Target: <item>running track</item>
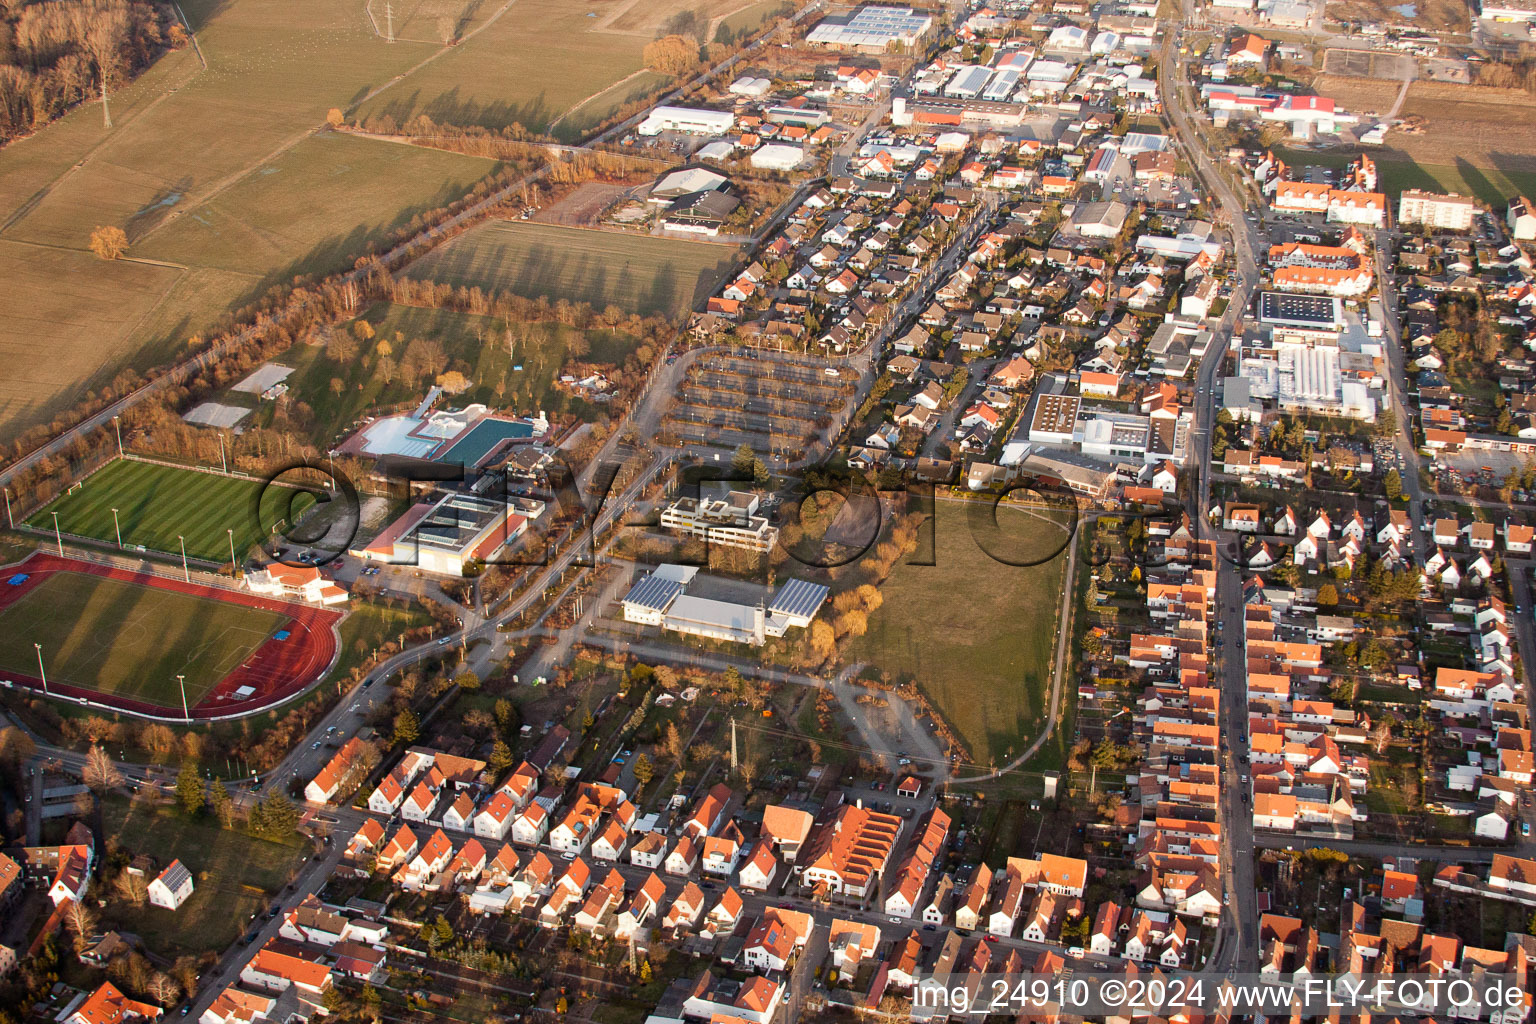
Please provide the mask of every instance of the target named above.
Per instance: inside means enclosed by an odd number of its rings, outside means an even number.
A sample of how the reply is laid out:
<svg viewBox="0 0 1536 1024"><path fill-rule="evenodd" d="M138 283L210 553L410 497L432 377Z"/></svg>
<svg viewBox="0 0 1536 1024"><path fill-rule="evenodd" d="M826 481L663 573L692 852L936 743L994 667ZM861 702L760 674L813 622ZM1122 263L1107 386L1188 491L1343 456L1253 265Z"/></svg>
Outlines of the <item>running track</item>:
<svg viewBox="0 0 1536 1024"><path fill-rule="evenodd" d="M289 619L281 628L291 632L287 640L268 639L250 657L209 691L190 711L192 719L203 720L253 714L296 696L315 683L331 664L339 651L335 626L343 614L302 604L264 599L247 593L36 552L21 562L0 569L0 610L22 600L47 577L58 572L82 573L278 613ZM94 690L49 682L50 693L78 698L143 717L181 719L181 709ZM12 674L11 681L41 691L43 686L39 678ZM5 581L22 572L30 578L15 587Z"/></svg>

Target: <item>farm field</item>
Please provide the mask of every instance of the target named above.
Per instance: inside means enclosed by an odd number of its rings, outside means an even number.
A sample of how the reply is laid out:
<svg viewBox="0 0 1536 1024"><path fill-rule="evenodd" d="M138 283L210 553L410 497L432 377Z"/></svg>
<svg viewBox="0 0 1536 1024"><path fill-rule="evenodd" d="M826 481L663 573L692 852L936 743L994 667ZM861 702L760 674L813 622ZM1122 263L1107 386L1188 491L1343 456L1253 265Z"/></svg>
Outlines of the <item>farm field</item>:
<svg viewBox="0 0 1536 1024"><path fill-rule="evenodd" d="M111 924L142 936L152 952L167 957L227 947L238 938L252 915L261 911L282 888L302 857L295 833L293 844L272 842L249 835L241 829L224 829L210 813L193 818L173 809L109 796L102 806L106 834L116 838L130 855L151 854L163 867L178 857L195 877L195 891L176 912L151 906L137 908L114 899L107 910Z"/></svg>
<svg viewBox="0 0 1536 1024"><path fill-rule="evenodd" d="M98 376L110 377L116 350L115 341L133 332L174 289L183 273L175 268L123 261L104 263L88 253L0 239L0 276L9 296L23 297L0 322L0 360L7 369L0 376L0 425L44 417L50 396L63 394Z"/></svg>
<svg viewBox="0 0 1536 1024"><path fill-rule="evenodd" d="M968 517L986 506L939 502L931 565L910 565L911 558L901 560L881 588L884 604L869 616L868 631L846 650L845 663L865 661L902 679L912 678L967 744L976 764L1002 763L1022 752L1042 725L1048 698L1055 625L1066 559L1065 549L1038 566L1006 565L983 550L973 535ZM1001 506L996 531L981 530L989 549L1016 563L1048 556L1063 546L1064 532L1021 509ZM935 601L935 594L953 595L953 600Z"/></svg>
<svg viewBox="0 0 1536 1024"><path fill-rule="evenodd" d="M29 525L52 532L55 512L62 532L112 542L116 540L112 508L116 507L124 544L179 555L178 535L185 536L187 555L219 563L228 562L230 538L226 531L233 528L236 554L240 559L266 535L262 525L254 521L252 505L264 487L260 481L214 475L193 470L127 460L115 460L86 480L84 486L62 496L30 517ZM291 509L283 508L285 491L274 487L263 494L262 522L270 525L279 519L302 513L314 500L304 491L285 492L296 496Z"/></svg>
<svg viewBox="0 0 1536 1024"><path fill-rule="evenodd" d="M613 303L628 312L679 316L696 305L735 250L723 245L520 222L493 221L473 228L414 263L407 272L413 277L456 285L477 286L488 291L508 290L519 295L586 302L600 309Z"/></svg>
<svg viewBox="0 0 1536 1024"><path fill-rule="evenodd" d="M112 97L113 128L103 129L99 104L86 104L36 135L0 150L0 263L16 306L37 311L37 326L14 319L0 330L0 351L33 351L39 335L59 358L28 384L20 401L8 385L0 395L0 441L48 418L125 367L142 369L165 360L184 342L285 275L348 265L355 253L347 249L485 172L488 163L444 153L426 157L385 152L360 140L308 138L333 106L344 107L442 49L440 43L386 42L373 34L362 0L296 5L278 0L185 0L184 8L208 62L206 70L191 47L170 53ZM89 233L102 224L122 227L130 237L129 257L152 256L173 266L99 262L86 251ZM8 270L19 260L57 261L57 273L13 274ZM272 198L284 182L309 190L302 208Z"/></svg>
<svg viewBox="0 0 1536 1024"><path fill-rule="evenodd" d="M390 341L397 361L412 340L438 341L451 363L463 362L474 387L452 400L457 406L475 402L523 413L595 413L596 409L552 386L573 345L585 341L588 361L620 364L639 343L634 336L615 330L585 331L555 323L503 323L501 318L376 302L362 317L375 328L376 337ZM292 348L283 361L296 370L288 379L291 399L308 404L315 413L314 439L328 445L371 407L418 401L424 388L396 376L386 382L379 373L378 358L371 352L340 364L329 358L321 345ZM268 422L275 411L270 403L261 404L256 422ZM512 334L512 356L508 356L507 332ZM343 382L339 392L332 384L336 380Z"/></svg>
<svg viewBox="0 0 1536 1024"><path fill-rule="evenodd" d="M613 0L598 0L585 4L572 4L563 0L518 0L508 14L391 90L361 103L355 114L360 118L387 115L402 123L424 113L441 123L502 128L517 123L532 131L542 131L561 114L642 68L642 50L656 32L599 31L604 14L621 5ZM548 73L553 66L562 69L558 75ZM538 54L536 61L521 55Z"/></svg>
<svg viewBox="0 0 1536 1024"><path fill-rule="evenodd" d="M165 708L180 707L181 695L177 675L185 675L187 705L193 706L268 639L287 619L279 613L82 573L54 572L16 602L0 611L0 671L36 677L39 642L49 682L150 702Z"/></svg>
<svg viewBox="0 0 1536 1024"><path fill-rule="evenodd" d="M416 214L445 205L467 193L476 181L495 171L497 161L327 132L310 136L181 217L164 225L132 248L135 255L250 275L261 288L296 275L329 271L343 265L370 244L404 226Z"/></svg>

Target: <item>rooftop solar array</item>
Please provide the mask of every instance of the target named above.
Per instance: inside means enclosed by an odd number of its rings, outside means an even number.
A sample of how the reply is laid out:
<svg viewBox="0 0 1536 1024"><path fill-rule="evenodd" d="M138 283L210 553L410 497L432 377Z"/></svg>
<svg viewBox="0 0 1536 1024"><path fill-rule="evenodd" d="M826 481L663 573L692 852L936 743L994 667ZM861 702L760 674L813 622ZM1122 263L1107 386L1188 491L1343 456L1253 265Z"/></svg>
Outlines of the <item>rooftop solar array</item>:
<svg viewBox="0 0 1536 1024"><path fill-rule="evenodd" d="M811 617L826 599L829 592L828 587L799 579L790 579L781 586L774 596L769 608L769 613L797 617Z"/></svg>
<svg viewBox="0 0 1536 1024"><path fill-rule="evenodd" d="M624 599L624 603L633 604L658 611L665 611L672 602L683 590L683 585L678 582L653 575L649 575L634 584Z"/></svg>
<svg viewBox="0 0 1536 1024"><path fill-rule="evenodd" d="M1326 327L1338 326L1339 300L1326 296L1304 295L1269 291L1263 293L1261 299L1261 319L1268 322Z"/></svg>

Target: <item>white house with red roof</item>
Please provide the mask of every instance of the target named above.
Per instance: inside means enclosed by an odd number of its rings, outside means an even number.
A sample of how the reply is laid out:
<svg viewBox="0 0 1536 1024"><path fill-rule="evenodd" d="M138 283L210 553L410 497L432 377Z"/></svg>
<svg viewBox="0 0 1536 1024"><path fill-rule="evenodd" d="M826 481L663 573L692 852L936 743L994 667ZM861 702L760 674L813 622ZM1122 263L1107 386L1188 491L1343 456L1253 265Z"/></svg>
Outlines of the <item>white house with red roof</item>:
<svg viewBox="0 0 1536 1024"><path fill-rule="evenodd" d="M315 566L290 566L277 561L262 568L246 573L243 578L243 585L254 594L277 599L295 599L319 605L331 605L345 602L348 598L347 592L333 581L325 578Z"/></svg>
<svg viewBox="0 0 1536 1024"><path fill-rule="evenodd" d="M504 840L518 814L513 798L505 791L497 790L473 817L473 830L478 837L499 840Z"/></svg>

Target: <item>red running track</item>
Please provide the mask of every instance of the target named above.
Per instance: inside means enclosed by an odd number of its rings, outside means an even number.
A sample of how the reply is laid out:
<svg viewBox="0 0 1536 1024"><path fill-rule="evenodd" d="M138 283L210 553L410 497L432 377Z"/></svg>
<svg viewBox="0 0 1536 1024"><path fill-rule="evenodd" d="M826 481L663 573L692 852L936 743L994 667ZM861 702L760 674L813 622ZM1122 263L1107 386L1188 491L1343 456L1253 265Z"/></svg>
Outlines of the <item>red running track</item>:
<svg viewBox="0 0 1536 1024"><path fill-rule="evenodd" d="M339 650L335 628L343 613L297 603L271 600L242 592L38 552L19 563L0 569L0 610L23 599L48 576L60 572L81 573L282 614L289 620L279 628L291 633L286 641L270 638L189 710L196 721L252 714L286 701L310 688L331 665ZM94 690L49 682L50 693L88 699L93 703L147 717L182 720L181 709ZM12 682L42 691L40 678L12 675ZM5 582L12 576L25 573L30 578L15 587Z"/></svg>

